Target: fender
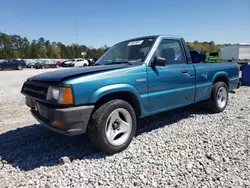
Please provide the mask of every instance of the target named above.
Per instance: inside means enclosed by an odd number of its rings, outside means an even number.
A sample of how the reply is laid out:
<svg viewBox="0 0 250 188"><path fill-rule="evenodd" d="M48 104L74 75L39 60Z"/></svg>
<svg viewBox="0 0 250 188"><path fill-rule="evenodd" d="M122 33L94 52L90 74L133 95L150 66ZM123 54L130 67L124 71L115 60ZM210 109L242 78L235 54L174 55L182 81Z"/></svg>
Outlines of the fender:
<svg viewBox="0 0 250 188"><path fill-rule="evenodd" d="M222 76L226 78L229 84L229 77L227 73L223 71L220 71L215 74L214 75L212 79L212 85L218 77L222 77Z"/></svg>
<svg viewBox="0 0 250 188"><path fill-rule="evenodd" d="M112 84L114 85L110 85L102 87L96 90L91 96L88 100L89 105L90 104L94 104L97 101L102 97L109 94L117 92L129 92L134 94L137 98L139 102L141 111L143 114L144 110L142 107L142 101L139 93L137 89L133 86L129 84Z"/></svg>

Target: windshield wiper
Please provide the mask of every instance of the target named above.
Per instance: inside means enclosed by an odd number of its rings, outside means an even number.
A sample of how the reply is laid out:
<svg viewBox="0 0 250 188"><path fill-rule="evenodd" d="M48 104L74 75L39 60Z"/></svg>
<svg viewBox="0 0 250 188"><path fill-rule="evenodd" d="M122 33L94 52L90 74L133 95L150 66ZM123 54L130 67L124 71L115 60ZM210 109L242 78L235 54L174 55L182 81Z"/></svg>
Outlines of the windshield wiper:
<svg viewBox="0 0 250 188"><path fill-rule="evenodd" d="M111 62L104 65L118 64L126 64L133 65L128 61L113 61L115 62Z"/></svg>

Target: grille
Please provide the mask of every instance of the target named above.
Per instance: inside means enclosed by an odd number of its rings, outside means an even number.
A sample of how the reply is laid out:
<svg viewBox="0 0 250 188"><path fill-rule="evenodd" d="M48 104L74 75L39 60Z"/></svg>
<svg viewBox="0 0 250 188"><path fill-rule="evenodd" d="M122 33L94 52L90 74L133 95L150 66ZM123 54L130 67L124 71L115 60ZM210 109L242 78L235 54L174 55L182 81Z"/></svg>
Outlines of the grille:
<svg viewBox="0 0 250 188"><path fill-rule="evenodd" d="M47 91L49 86L45 84L37 82L30 81L26 81L24 84L22 89L22 93L28 96L36 98L42 100L46 100Z"/></svg>

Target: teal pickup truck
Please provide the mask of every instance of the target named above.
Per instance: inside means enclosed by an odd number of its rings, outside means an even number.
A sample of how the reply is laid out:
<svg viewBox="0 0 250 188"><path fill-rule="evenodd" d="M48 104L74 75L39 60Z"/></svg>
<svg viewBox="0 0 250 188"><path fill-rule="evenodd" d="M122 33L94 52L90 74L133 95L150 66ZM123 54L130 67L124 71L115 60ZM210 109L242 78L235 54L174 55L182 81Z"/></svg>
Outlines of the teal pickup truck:
<svg viewBox="0 0 250 188"><path fill-rule="evenodd" d="M124 150L129 144L135 135L138 118L144 117L202 101L207 101L209 107L212 111L217 113L223 111L227 105L228 101L228 92L237 88L239 84L239 74L237 62L205 63L193 63L191 55L183 38L179 37L161 36L147 36L128 40L117 44L110 48L93 66L89 67L73 68L40 74L27 79L22 88L21 93L26 96L26 103L31 109L33 116L42 124L52 130L69 136L82 134L87 132L91 141L94 146L107 153L115 153Z"/></svg>

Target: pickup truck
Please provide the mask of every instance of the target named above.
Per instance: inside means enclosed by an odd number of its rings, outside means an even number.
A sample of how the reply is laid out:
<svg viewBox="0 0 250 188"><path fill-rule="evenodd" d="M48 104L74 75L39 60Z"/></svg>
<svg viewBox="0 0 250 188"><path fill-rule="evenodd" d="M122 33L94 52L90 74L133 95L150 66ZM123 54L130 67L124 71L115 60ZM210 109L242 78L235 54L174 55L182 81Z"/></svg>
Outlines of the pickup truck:
<svg viewBox="0 0 250 188"><path fill-rule="evenodd" d="M135 134L138 118L149 116L202 101L207 102L209 109L216 113L222 112L226 108L228 101L228 93L238 87L239 81L239 72L237 62L205 63L193 63L190 53L183 38L158 35L159 36L147 36L124 41L113 46L95 62L94 66L78 68L73 68L40 74L27 79L23 85L21 92L26 96L26 105L30 107L32 115L42 124L53 131L69 136L87 133L92 144L99 149L110 154L119 152L123 150L129 145Z"/></svg>

